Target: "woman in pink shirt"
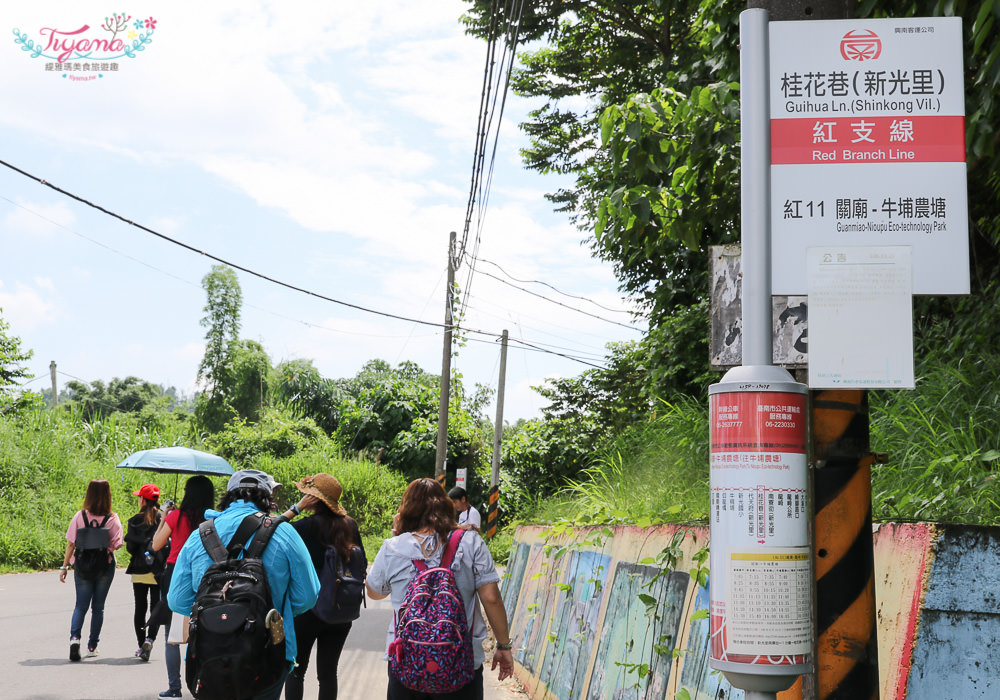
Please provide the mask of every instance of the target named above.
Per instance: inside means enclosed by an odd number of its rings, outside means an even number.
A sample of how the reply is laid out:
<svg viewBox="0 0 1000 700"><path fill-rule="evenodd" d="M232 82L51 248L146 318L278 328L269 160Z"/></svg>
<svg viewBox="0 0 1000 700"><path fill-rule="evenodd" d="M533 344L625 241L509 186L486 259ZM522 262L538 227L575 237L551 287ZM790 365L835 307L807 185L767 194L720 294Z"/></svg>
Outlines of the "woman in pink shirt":
<svg viewBox="0 0 1000 700"><path fill-rule="evenodd" d="M115 572L116 560L113 552L123 545L123 529L119 518L111 509L111 494L109 482L104 479L94 479L88 485L82 511L76 513L67 530L66 537L68 543L59 576L61 582L65 582L68 569L76 560L75 553L78 531L89 526L107 530L106 546L107 567L92 578L82 576L80 572L74 571L76 601L71 621L70 654L70 661L80 661L80 643L83 625L88 607L92 610L88 648L90 657L97 654L97 648L104 619L104 607Z"/></svg>

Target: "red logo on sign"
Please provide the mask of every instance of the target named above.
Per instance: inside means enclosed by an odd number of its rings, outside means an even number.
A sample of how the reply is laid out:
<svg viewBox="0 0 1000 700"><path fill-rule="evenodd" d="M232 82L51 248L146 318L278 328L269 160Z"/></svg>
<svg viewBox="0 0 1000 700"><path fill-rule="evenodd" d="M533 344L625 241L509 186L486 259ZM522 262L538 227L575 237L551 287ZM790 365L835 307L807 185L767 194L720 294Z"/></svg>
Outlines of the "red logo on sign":
<svg viewBox="0 0 1000 700"><path fill-rule="evenodd" d="M853 60L862 61L879 58L882 48L882 42L876 33L871 30L853 30L844 35L840 44L841 55L846 60Z"/></svg>

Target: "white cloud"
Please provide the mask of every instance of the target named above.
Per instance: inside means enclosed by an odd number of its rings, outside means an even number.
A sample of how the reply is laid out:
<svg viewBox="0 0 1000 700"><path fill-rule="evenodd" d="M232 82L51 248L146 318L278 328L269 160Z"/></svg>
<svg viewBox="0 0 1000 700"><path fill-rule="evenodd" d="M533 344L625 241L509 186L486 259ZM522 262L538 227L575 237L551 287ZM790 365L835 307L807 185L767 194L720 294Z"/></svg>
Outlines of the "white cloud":
<svg viewBox="0 0 1000 700"><path fill-rule="evenodd" d="M69 228L77 221L73 212L65 201L57 201L45 203L16 200L1 224L14 237L21 235L48 235L60 227Z"/></svg>
<svg viewBox="0 0 1000 700"><path fill-rule="evenodd" d="M466 205L486 45L463 34L457 20L469 5L461 0L280 4L275 0L177 1L151 10L158 23L153 45L104 80L75 85L46 74L44 65L7 46L7 92L31 96L30 100L0 102L0 126L27 167L97 201L198 248L329 297L412 318L441 322L448 231L461 231ZM16 254L0 260L0 300L17 308L20 323L45 324L32 340L40 355L60 357L68 371L90 379L131 373L190 389L203 352L199 279L210 265L73 203L56 198L42 209L20 176L0 172L0 179L13 197L104 247L61 232L60 245L40 245L56 227L14 208L1 211L0 233ZM578 230L553 213L543 194L560 186L559 179L523 172L517 152L525 137L515 128L526 104L509 97L478 255L517 276L548 281L566 292L586 295L616 308L622 305L608 267L594 262ZM440 330L358 313L239 274L244 291L244 337L260 339L274 360L310 357L327 377L349 376L370 359L413 360L434 372L441 357ZM475 277L467 325L493 333L505 328L534 341L594 352L631 332L560 308L482 276ZM36 27L102 19L108 8L93 0L55 1L0 9L7 26ZM567 363L552 356L521 351L512 354L508 415L528 415L538 403L523 375L536 377ZM483 381L496 361L496 348L472 342L458 360L470 382ZM118 334L125 324L148 346L129 351ZM525 284L551 298L562 299L555 292ZM67 334L80 349L69 357ZM457 276L465 286L468 259ZM47 276L58 284L47 287L36 278ZM153 275L137 261L167 273ZM503 275L482 263L480 271Z"/></svg>
<svg viewBox="0 0 1000 700"><path fill-rule="evenodd" d="M54 293L54 285L50 279L38 278L35 283L36 289L21 283L17 283L13 292L6 290L4 284L0 281L0 308L11 327L16 330L15 334L32 331L41 325L54 320L58 317L57 304Z"/></svg>

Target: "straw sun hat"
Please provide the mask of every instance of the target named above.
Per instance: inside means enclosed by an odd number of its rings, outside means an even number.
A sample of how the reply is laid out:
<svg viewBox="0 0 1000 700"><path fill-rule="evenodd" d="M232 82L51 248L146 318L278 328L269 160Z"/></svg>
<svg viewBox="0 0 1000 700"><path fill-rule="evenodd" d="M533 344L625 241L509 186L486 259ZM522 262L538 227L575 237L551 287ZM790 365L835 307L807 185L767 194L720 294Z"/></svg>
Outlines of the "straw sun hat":
<svg viewBox="0 0 1000 700"><path fill-rule="evenodd" d="M333 513L346 516L346 512L339 502L343 489L339 481L331 475L326 473L320 473L314 476L305 478L298 482L293 482L297 489L304 494L311 495L323 501Z"/></svg>

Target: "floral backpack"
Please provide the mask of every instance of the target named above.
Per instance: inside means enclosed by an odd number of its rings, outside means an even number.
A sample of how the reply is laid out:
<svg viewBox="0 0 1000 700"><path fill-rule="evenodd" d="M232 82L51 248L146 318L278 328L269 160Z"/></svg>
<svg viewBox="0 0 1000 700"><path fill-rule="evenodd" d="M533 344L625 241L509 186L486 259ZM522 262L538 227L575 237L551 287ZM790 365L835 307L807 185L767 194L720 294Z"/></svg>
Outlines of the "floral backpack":
<svg viewBox="0 0 1000 700"><path fill-rule="evenodd" d="M389 647L389 663L392 674L406 687L421 693L437 694L454 692L468 684L474 677L472 640L463 600L451 567L464 530L456 530L451 533L439 567L428 568L422 559L412 560L418 573L409 583L395 621L395 638Z"/></svg>

